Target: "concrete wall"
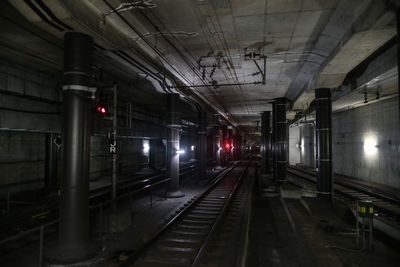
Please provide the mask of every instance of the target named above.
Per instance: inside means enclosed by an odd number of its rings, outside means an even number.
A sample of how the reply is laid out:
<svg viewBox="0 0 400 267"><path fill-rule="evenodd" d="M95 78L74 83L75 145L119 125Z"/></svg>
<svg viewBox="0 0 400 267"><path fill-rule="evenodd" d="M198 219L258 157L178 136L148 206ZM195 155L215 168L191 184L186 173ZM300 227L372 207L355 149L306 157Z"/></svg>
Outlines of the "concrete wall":
<svg viewBox="0 0 400 267"><path fill-rule="evenodd" d="M333 155L333 171L336 173L394 187L400 188L400 136L398 110L398 97L386 100L345 111L332 114L332 121ZM303 126L293 126L289 128L289 164L301 163L307 165L314 162L310 156L311 151L315 156L315 150L311 148L302 152L300 148L296 147L296 143L301 143L304 137L304 147L307 143L307 131ZM313 138L308 133L308 141L314 143Z"/></svg>
<svg viewBox="0 0 400 267"><path fill-rule="evenodd" d="M12 195L19 192L43 188L45 175L45 140L46 132L62 132L62 98L60 74L49 70L34 70L14 63L8 60L0 59L0 198L4 198L9 190ZM155 149L155 168L165 168L165 147L161 139L166 139L166 128L163 114L156 114L132 105L131 124L127 121L127 112L125 108L119 108L118 113L119 136L122 136L118 139L119 149L118 174L126 177L144 167L149 167L149 155L143 155L143 138L157 140L150 149ZM112 121L105 116L95 113L93 117L93 134L91 138L91 148L90 179L94 180L111 175L111 155L108 151L109 142L106 133L112 129ZM58 181L62 177L61 150L58 156ZM127 96L119 96L121 107L125 107Z"/></svg>
<svg viewBox="0 0 400 267"><path fill-rule="evenodd" d="M332 119L333 133L333 164L334 172L349 176L355 177L378 183L400 188L400 138L398 108L398 98L392 98L350 110L337 113L334 114Z"/></svg>

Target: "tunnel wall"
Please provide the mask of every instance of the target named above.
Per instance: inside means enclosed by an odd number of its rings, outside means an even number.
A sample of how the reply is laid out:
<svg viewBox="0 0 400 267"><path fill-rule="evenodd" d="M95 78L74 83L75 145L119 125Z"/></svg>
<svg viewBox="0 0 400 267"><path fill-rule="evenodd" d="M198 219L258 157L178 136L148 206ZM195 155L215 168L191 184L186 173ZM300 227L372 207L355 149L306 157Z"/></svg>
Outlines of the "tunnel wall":
<svg viewBox="0 0 400 267"><path fill-rule="evenodd" d="M62 133L62 101L60 72L48 70L36 70L11 61L0 58L0 198L4 199L9 191L12 196L20 192L43 188L45 184L45 156L46 132L53 132ZM119 136L124 136L118 139L120 150L118 165L118 174L127 175L149 165L149 158L143 155L143 137L156 140L155 160L157 169L165 166L165 149L162 139L166 137L165 123L162 115L147 111L132 105L132 119L131 128L127 124L127 120L124 100L125 96L120 96L121 106L118 111ZM94 113L93 120L93 134L91 138L91 148L90 179L95 180L105 177L109 177L111 173L111 156L108 152L108 143L107 132L111 129L112 121ZM62 173L61 151L58 152L57 180L60 180Z"/></svg>
<svg viewBox="0 0 400 267"><path fill-rule="evenodd" d="M332 117L333 159L333 172L343 175L362 179L368 181L400 188L400 140L398 110L398 98L396 97L349 110L334 113ZM300 144L301 140L299 133L300 126L293 126L289 128L290 133L289 144L289 164L303 163L300 159L300 148L296 147L296 142ZM309 155L301 155L305 158ZM315 142L311 137L310 141Z"/></svg>
<svg viewBox="0 0 400 267"><path fill-rule="evenodd" d="M400 139L398 109L398 99L397 97L342 112L334 113L332 118L333 154L333 168L335 173L341 174L395 187L400 188Z"/></svg>

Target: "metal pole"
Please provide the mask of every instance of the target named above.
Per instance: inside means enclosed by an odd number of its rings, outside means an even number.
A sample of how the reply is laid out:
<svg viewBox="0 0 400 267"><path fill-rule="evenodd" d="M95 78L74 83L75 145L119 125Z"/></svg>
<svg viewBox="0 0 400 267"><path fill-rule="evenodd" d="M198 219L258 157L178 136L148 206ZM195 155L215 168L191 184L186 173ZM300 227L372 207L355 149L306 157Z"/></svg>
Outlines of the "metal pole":
<svg viewBox="0 0 400 267"><path fill-rule="evenodd" d="M167 197L180 197L184 196L179 189L179 154L176 152L179 150L180 140L180 132L179 134L180 126L180 122L179 113L175 110L178 104L179 98L179 94L168 94L167 98L168 110L168 119L167 152L167 174L170 179L167 195Z"/></svg>
<svg viewBox="0 0 400 267"><path fill-rule="evenodd" d="M90 143L90 99L94 90L91 86L92 82L91 73L91 55L93 48L93 41L91 37L85 34L73 32L69 32L65 34L64 44L64 71L64 76L65 84L63 87L63 118L64 122L63 131L63 177L61 182L60 209L59 252L59 260L72 262L81 260L87 257L89 253L89 203L88 199L89 185Z"/></svg>
<svg viewBox="0 0 400 267"><path fill-rule="evenodd" d="M331 116L332 112L331 99L331 93L329 88L320 88L315 90L315 100L316 122L316 127L315 131L317 144L316 148L317 174L317 195L319 198L331 201L333 192L332 165L332 149L331 126Z"/></svg>
<svg viewBox="0 0 400 267"><path fill-rule="evenodd" d="M114 84L113 89L113 125L112 134L113 140L117 141L117 123L118 119L117 102L117 86L118 85ZM112 199L115 200L117 195L117 156L118 150L116 150L116 152L112 154ZM114 200L113 205L113 207L116 208L116 203Z"/></svg>

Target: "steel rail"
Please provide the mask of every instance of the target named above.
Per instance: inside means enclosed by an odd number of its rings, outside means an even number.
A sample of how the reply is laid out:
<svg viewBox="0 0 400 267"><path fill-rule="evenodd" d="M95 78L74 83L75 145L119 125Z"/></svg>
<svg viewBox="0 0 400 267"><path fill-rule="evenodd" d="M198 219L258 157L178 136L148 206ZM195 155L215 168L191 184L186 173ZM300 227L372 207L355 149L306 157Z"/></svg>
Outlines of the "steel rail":
<svg viewBox="0 0 400 267"><path fill-rule="evenodd" d="M180 211L167 223L158 231L151 237L149 241L137 250L124 262L119 266L124 267L133 265L140 257L152 247L152 245L160 239L161 235L165 233L170 227L172 225L178 221L188 210L201 201L204 196L217 186L220 181L238 165L238 162L233 163L215 178L207 188L203 190L195 200Z"/></svg>

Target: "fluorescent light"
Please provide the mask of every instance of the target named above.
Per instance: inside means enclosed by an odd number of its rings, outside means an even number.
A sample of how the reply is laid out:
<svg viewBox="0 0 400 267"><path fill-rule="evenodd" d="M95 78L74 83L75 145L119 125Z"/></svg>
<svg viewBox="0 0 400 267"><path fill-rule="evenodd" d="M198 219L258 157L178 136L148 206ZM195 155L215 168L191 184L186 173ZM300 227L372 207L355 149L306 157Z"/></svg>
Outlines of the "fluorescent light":
<svg viewBox="0 0 400 267"><path fill-rule="evenodd" d="M183 154L186 152L183 150L176 150L176 153L179 154Z"/></svg>
<svg viewBox="0 0 400 267"><path fill-rule="evenodd" d="M194 151L195 150L195 146L192 145L191 147L191 151Z"/></svg>

